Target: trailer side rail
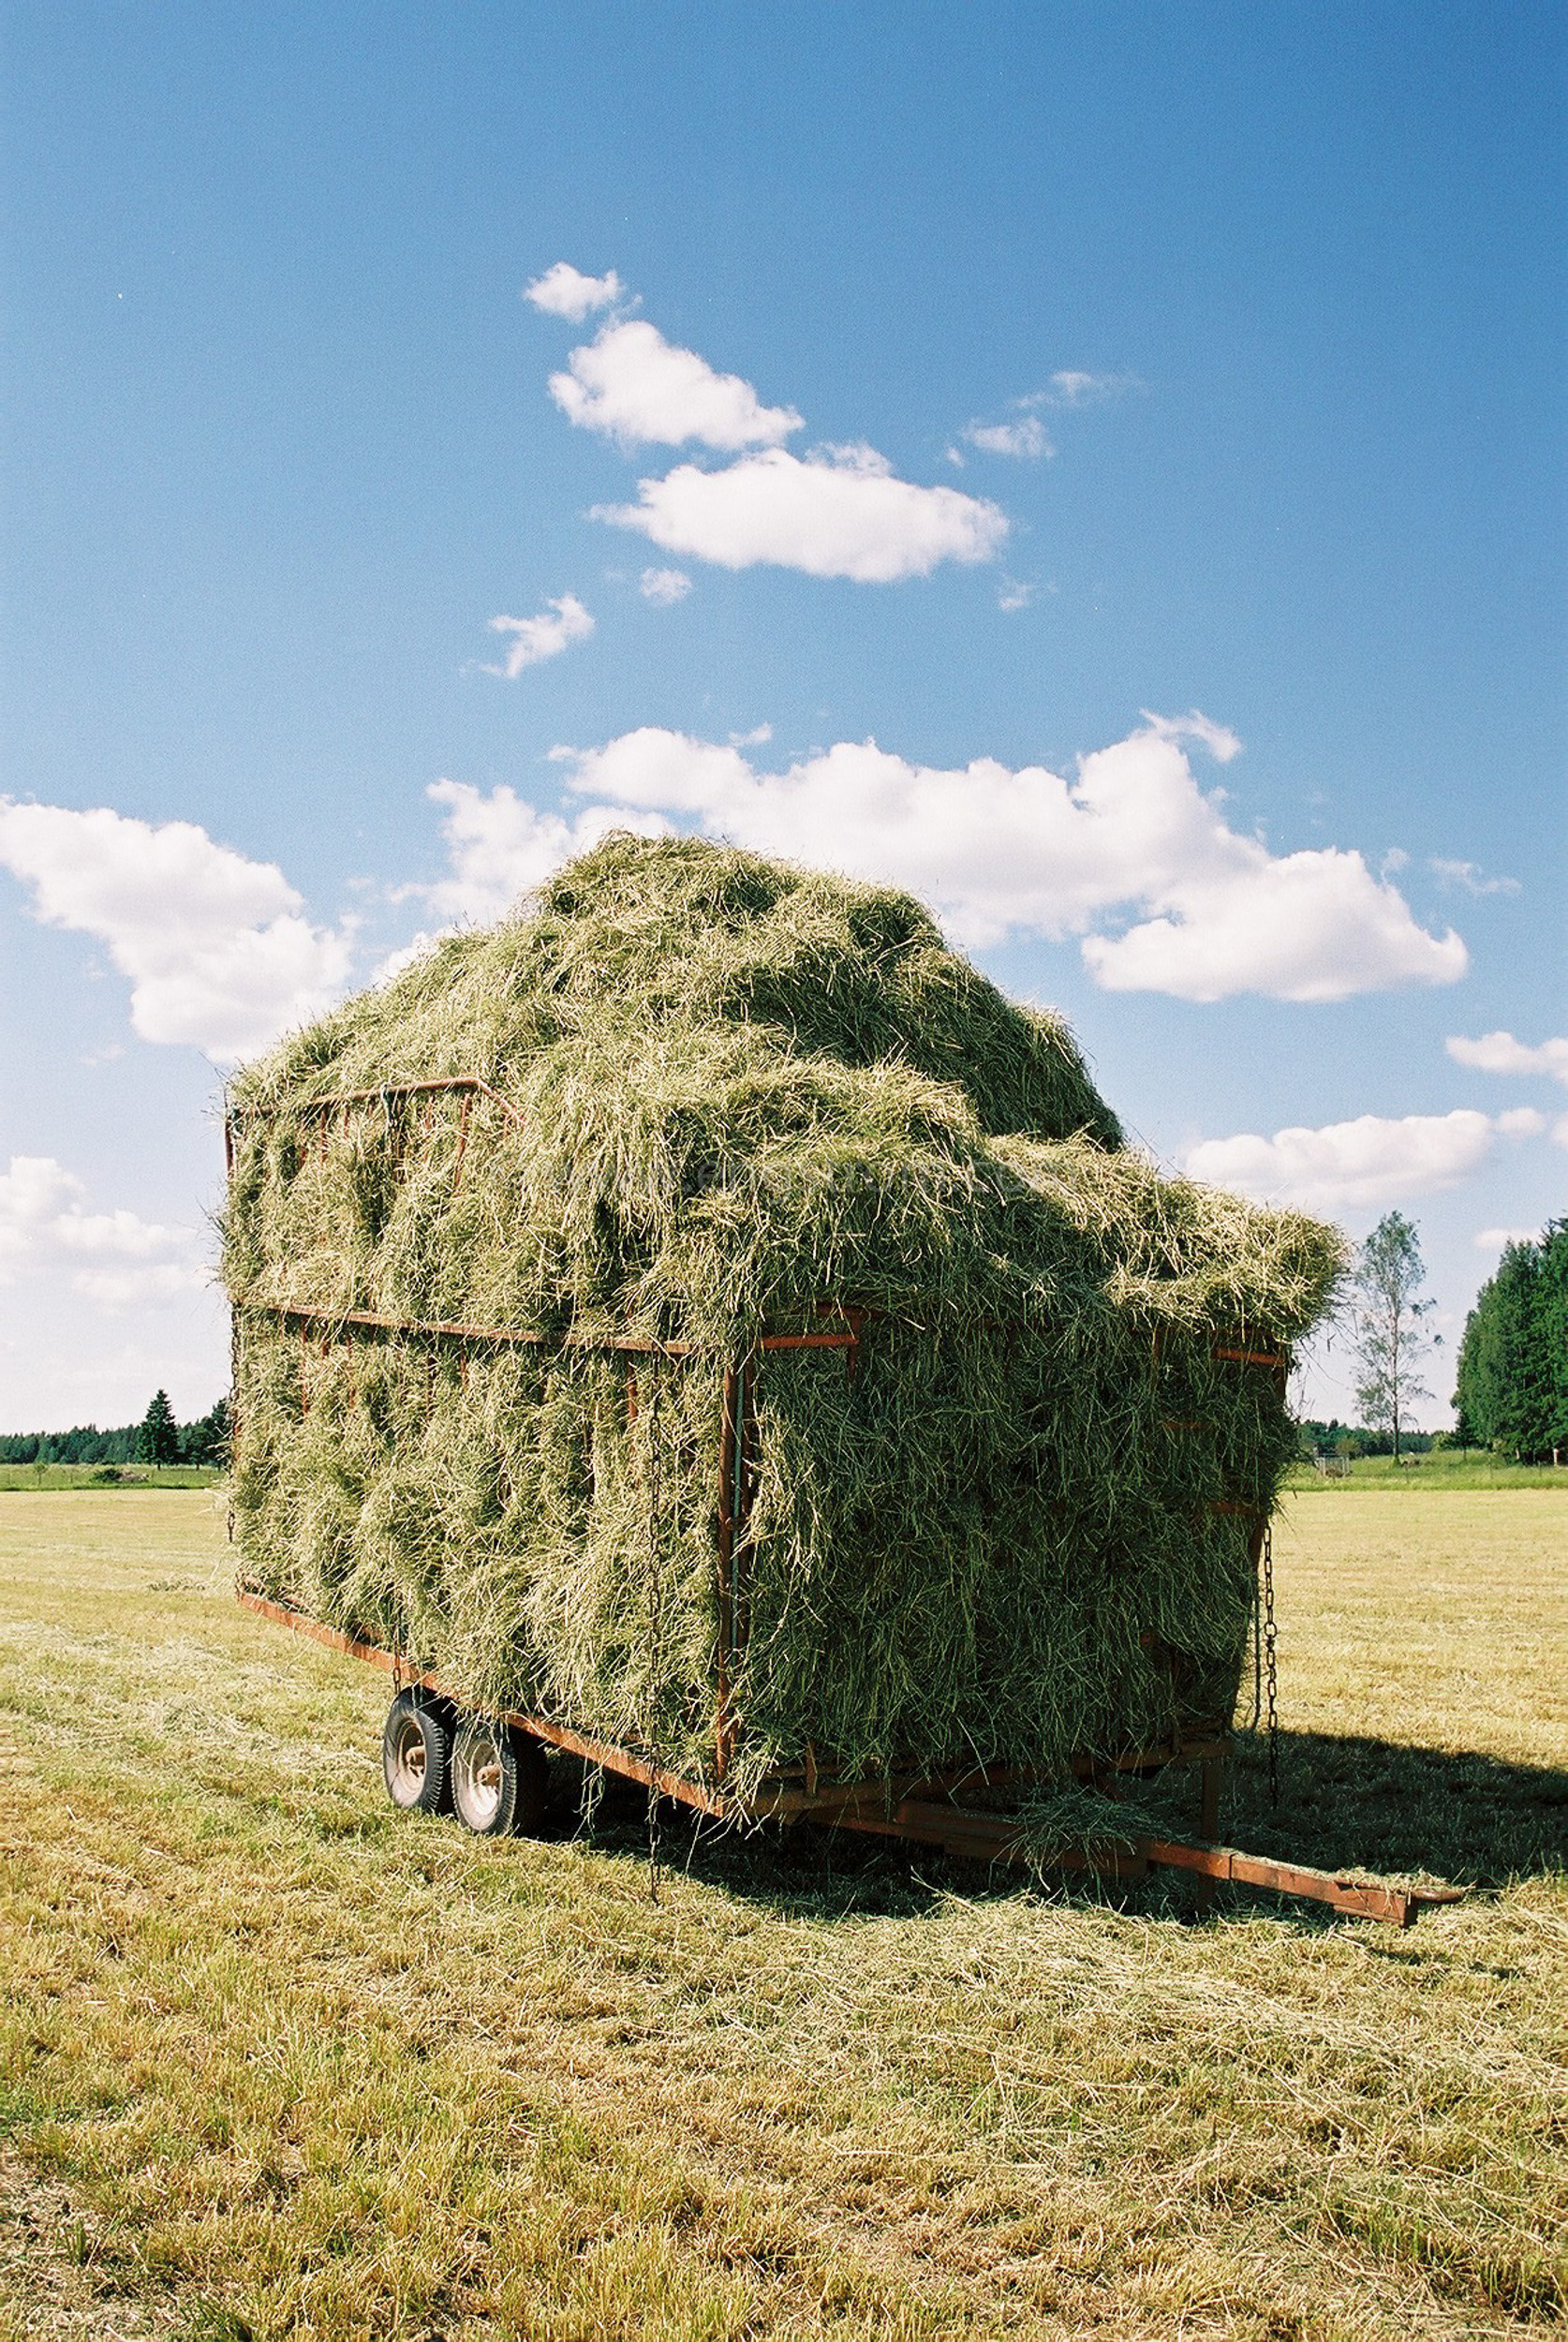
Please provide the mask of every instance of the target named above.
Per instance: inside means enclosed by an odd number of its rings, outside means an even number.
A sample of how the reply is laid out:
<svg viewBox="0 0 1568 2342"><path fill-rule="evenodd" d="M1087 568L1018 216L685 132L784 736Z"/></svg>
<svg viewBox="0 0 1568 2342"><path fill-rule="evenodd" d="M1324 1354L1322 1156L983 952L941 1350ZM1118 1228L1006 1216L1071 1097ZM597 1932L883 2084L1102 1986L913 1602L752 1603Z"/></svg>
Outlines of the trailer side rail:
<svg viewBox="0 0 1568 2342"><path fill-rule="evenodd" d="M501 1720L548 1744L719 1819L811 1818L828 1826L931 1845L951 1854L984 1861L1040 1860L1013 1813L954 1802L958 1792L1024 1784L1017 1769L969 1765L962 1770L795 1786L794 1779L778 1775L744 1800L662 1767L618 1743L604 1742L543 1715L508 1711ZM1209 1843L1189 1843L1139 1835L1125 1842L1090 1842L1054 1848L1043 1868L1135 1880L1155 1867L1184 1871L1211 1881L1254 1887L1324 1904L1346 1914L1408 1927L1423 1906L1458 1901L1467 1890L1450 1886L1407 1887L1326 1871ZM247 1610L333 1650L372 1665L391 1676L399 1688L415 1685L460 1706L450 1688L384 1647L356 1638L241 1585L236 1597ZM1206 1739L1178 1743L1170 1751L1131 1752L1116 1762L1124 1771L1184 1760L1211 1765L1223 1754L1223 1742ZM1100 1770L1085 1758L1083 1771Z"/></svg>

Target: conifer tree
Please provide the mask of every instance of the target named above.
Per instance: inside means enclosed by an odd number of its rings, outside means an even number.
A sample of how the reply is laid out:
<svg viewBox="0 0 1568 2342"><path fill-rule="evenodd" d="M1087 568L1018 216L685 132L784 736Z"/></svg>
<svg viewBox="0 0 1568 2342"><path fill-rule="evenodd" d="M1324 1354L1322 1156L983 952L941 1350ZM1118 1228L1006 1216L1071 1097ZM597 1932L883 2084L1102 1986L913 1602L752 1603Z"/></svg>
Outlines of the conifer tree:
<svg viewBox="0 0 1568 2342"><path fill-rule="evenodd" d="M166 1391L159 1387L149 1405L138 1433L138 1460L156 1466L180 1461L180 1439L178 1426Z"/></svg>

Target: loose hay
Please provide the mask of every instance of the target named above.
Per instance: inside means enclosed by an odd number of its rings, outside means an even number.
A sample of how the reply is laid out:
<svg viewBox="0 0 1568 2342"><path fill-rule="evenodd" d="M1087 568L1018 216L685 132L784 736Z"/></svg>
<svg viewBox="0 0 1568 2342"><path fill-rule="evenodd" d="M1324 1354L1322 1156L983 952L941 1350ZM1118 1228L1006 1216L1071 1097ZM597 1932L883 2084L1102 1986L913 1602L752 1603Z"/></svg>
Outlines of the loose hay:
<svg viewBox="0 0 1568 2342"><path fill-rule="evenodd" d="M821 1327L823 1304L868 1312L853 1374L840 1350L770 1351L755 1372L754 1482L734 1669L735 1786L813 1750L845 1771L990 1756L1054 1771L1072 1753L1157 1744L1179 1719L1229 1717L1249 1638L1251 1521L1233 1506L1270 1506L1293 1438L1273 1376L1215 1357L1215 1348L1298 1336L1322 1311L1343 1264L1335 1230L1160 1174L1124 1141L1060 1021L1010 1002L954 954L913 900L703 843L616 837L558 875L530 915L455 939L283 1045L235 1081L225 1274L240 1325L235 1501L247 1573L267 1594L405 1652L479 1706L534 1709L712 1774L718 1603L715 1561L721 1376L765 1331ZM348 1312L507 1330L532 1340L464 1341L344 1327ZM692 1356L636 1358L588 1345L612 1335L690 1345ZM496 1092L384 1096L395 1085L472 1074Z"/></svg>

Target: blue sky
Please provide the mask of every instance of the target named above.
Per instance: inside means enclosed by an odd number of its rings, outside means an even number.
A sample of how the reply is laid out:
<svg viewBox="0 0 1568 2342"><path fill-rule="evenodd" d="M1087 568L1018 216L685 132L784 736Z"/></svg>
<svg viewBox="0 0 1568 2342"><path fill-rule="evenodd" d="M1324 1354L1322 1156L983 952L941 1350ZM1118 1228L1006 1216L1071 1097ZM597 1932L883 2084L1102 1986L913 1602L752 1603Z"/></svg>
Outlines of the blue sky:
<svg viewBox="0 0 1568 2342"><path fill-rule="evenodd" d="M1534 7L674 7L89 5L68 12L16 0L4 61L6 386L0 825L0 1429L125 1418L160 1380L190 1414L221 1387L227 1345L202 1271L219 1150L213 1104L223 1061L453 918L485 915L605 821L713 828L917 886L1000 982L1067 1012L1121 1114L1163 1160L1322 1207L1358 1234L1392 1204L1417 1219L1451 1339L1499 1240L1568 1207L1564 732L1563 17ZM1345 1405L1331 1356L1313 1392Z"/></svg>

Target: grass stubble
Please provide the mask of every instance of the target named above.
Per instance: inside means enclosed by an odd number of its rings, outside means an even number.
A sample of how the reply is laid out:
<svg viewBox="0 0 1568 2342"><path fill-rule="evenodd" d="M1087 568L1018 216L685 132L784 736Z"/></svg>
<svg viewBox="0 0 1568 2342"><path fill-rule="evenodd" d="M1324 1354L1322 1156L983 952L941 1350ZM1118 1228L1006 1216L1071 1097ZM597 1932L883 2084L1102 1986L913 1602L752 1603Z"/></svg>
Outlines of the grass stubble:
<svg viewBox="0 0 1568 2342"><path fill-rule="evenodd" d="M1568 1503L1517 1494L1293 1496L1280 1528L1285 1810L1270 1822L1256 1755L1244 1758L1226 1826L1243 1844L1276 1837L1304 1858L1443 1867L1485 1883L1407 1934L1238 1896L1209 1917L1146 1889L1121 1908L1082 1895L1058 1901L978 1871L803 1838L689 1842L671 1821L658 1904L650 1901L641 1813L606 1802L591 1833L491 1845L386 1807L376 1772L381 1682L236 1610L221 1515L211 1494L147 1491L0 1500L0 2336L467 2337L1043 2335L1323 2337L1516 2334L1556 2324L1564 2306L1568 1898L1561 1871Z"/></svg>

